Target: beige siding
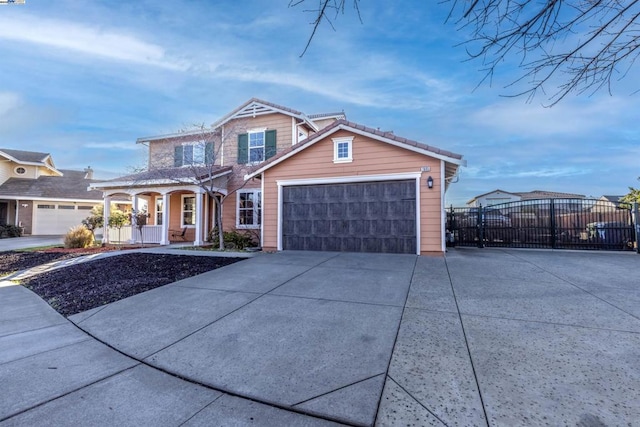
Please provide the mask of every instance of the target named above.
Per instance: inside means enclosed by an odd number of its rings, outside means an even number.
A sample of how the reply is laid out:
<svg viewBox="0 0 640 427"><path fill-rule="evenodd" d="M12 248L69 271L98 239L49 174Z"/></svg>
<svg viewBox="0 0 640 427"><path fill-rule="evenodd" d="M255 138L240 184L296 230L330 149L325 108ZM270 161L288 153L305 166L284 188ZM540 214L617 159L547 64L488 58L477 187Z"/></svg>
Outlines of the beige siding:
<svg viewBox="0 0 640 427"><path fill-rule="evenodd" d="M277 148L278 152L292 146L292 121L291 117L283 114L274 114L259 115L254 118L233 120L224 125L224 129L225 135L229 135L225 139L223 155L223 164L226 166L237 164L238 150L237 151L238 141L238 134L246 133L248 130L257 129L276 130Z"/></svg>
<svg viewBox="0 0 640 427"><path fill-rule="evenodd" d="M13 171L13 167L12 167L10 162L0 162L0 185L8 180L12 175Z"/></svg>
<svg viewBox="0 0 640 427"><path fill-rule="evenodd" d="M364 175L377 175L420 172L422 166L429 166L432 170L422 173L420 180L420 253L442 253L442 210L440 192L440 160L425 156L417 153L345 131L341 131L318 142L265 172L265 194L263 194L263 217L264 237L263 248L274 250L277 246L277 214L278 204L277 181L282 180L338 177ZM333 137L354 136L352 148L353 161L349 163L333 163ZM434 180L434 189L428 189L426 185L427 176L432 176Z"/></svg>

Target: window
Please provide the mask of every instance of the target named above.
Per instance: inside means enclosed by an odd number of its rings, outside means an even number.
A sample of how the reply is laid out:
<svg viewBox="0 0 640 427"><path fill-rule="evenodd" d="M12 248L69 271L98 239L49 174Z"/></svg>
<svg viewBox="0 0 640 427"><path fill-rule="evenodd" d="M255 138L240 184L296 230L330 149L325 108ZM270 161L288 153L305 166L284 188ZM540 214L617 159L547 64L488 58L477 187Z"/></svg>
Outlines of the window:
<svg viewBox="0 0 640 427"><path fill-rule="evenodd" d="M264 161L264 153L265 145L264 132L251 132L248 134L249 138L249 163L258 163Z"/></svg>
<svg viewBox="0 0 640 427"><path fill-rule="evenodd" d="M163 211L163 198L161 197L157 197L156 200L155 208L156 216L156 220L155 225L162 225Z"/></svg>
<svg viewBox="0 0 640 427"><path fill-rule="evenodd" d="M42 204L38 204L37 207L39 209L55 209L55 205Z"/></svg>
<svg viewBox="0 0 640 427"><path fill-rule="evenodd" d="M183 164L185 165L200 164L204 164L204 146L200 145L193 144L183 145Z"/></svg>
<svg viewBox="0 0 640 427"><path fill-rule="evenodd" d="M237 203L237 228L258 228L261 223L261 190L245 190L238 192Z"/></svg>
<svg viewBox="0 0 640 427"><path fill-rule="evenodd" d="M195 225L195 218L196 214L195 207L195 200L196 202L195 196L191 196L183 195L182 198L182 226L191 226Z"/></svg>
<svg viewBox="0 0 640 427"><path fill-rule="evenodd" d="M26 173L26 169L23 167L16 167L15 170L14 170L17 175L22 175Z"/></svg>
<svg viewBox="0 0 640 427"><path fill-rule="evenodd" d="M343 138L333 138L334 146L334 163L347 162L352 162L352 145L353 137L347 137Z"/></svg>
<svg viewBox="0 0 640 427"><path fill-rule="evenodd" d="M73 205L58 205L58 209L67 210L75 210L75 206Z"/></svg>
<svg viewBox="0 0 640 427"><path fill-rule="evenodd" d="M174 166L177 167L193 165L200 165L213 162L214 158L213 142L207 142L206 144L202 143L187 143L180 145L174 147Z"/></svg>
<svg viewBox="0 0 640 427"><path fill-rule="evenodd" d="M93 206L78 206L77 209L80 210L92 210L93 208Z"/></svg>
<svg viewBox="0 0 640 427"><path fill-rule="evenodd" d="M276 130L253 130L246 133L238 135L238 164L244 164L251 163L256 164L268 159L276 154L277 145Z"/></svg>

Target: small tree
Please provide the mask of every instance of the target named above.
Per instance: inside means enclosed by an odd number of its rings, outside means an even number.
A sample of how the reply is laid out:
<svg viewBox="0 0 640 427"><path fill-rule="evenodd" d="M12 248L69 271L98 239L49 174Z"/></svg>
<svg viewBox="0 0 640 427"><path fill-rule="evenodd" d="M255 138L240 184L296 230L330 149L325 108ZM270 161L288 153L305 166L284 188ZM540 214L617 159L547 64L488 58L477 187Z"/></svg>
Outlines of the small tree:
<svg viewBox="0 0 640 427"><path fill-rule="evenodd" d="M121 228L129 223L129 216L125 213L121 211L116 209L116 210L112 211L108 219L108 227L113 228L118 228L118 239L121 244Z"/></svg>
<svg viewBox="0 0 640 427"><path fill-rule="evenodd" d="M147 211L143 209L138 211L134 210L130 213L131 222L135 224L136 229L139 231L141 240L142 247L144 247L144 240L143 229L146 224L147 226L147 220L149 216Z"/></svg>
<svg viewBox="0 0 640 427"><path fill-rule="evenodd" d="M622 198L621 201L625 203L633 203L635 202L640 204L640 188L629 187L629 193ZM638 177L638 180L640 180L640 177Z"/></svg>
<svg viewBox="0 0 640 427"><path fill-rule="evenodd" d="M236 164L229 168L220 166L223 149L228 144L237 142L233 140L241 133L246 132L245 120L234 120L223 125L210 127L203 124L198 124L181 131L182 135L176 140L187 144L183 146L175 145L176 152L167 152L164 157L150 159L149 170L144 176L148 179L166 179L182 185L198 186L215 204L215 220L220 250L225 250L223 222L222 224L222 207L225 201L239 190L246 186L243 176L253 170L251 164ZM276 152L267 152L265 147L265 158L272 156ZM184 151L186 146L190 147L189 152ZM157 168L155 163L165 166ZM169 164L174 165L173 168L165 167ZM176 162L176 158L180 158L181 162Z"/></svg>
<svg viewBox="0 0 640 427"><path fill-rule="evenodd" d="M104 226L104 217L103 212L104 208L103 205L95 205L91 210L91 215L83 220L82 221L82 225L90 231L93 237L93 240L95 240L95 230Z"/></svg>

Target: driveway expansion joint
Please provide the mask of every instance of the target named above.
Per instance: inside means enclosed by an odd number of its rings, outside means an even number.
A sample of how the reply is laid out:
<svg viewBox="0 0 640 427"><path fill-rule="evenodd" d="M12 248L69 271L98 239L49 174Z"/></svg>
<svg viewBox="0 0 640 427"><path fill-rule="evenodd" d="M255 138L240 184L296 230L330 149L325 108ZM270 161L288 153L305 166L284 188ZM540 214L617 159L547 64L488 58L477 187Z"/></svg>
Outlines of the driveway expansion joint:
<svg viewBox="0 0 640 427"><path fill-rule="evenodd" d="M426 406L419 400L408 390L392 377L389 375L386 376L390 380L406 393L406 394L418 404L444 425L448 427L448 424L443 420L433 411Z"/></svg>

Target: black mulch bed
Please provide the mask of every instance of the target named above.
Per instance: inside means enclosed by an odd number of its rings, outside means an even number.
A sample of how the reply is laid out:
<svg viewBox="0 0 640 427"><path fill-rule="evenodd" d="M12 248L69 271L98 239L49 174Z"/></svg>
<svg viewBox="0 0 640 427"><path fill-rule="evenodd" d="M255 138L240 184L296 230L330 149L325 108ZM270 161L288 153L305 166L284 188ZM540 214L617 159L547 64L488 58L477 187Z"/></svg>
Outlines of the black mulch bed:
<svg viewBox="0 0 640 427"><path fill-rule="evenodd" d="M123 299L154 288L209 271L243 260L244 258L133 253L109 257L67 267L45 273L22 280L21 284L33 291L41 297L62 315L68 316Z"/></svg>
<svg viewBox="0 0 640 427"><path fill-rule="evenodd" d="M19 251L8 251L4 252L0 252L0 277L11 273L45 264L54 261L60 261L73 258L84 255L81 253L55 253Z"/></svg>

